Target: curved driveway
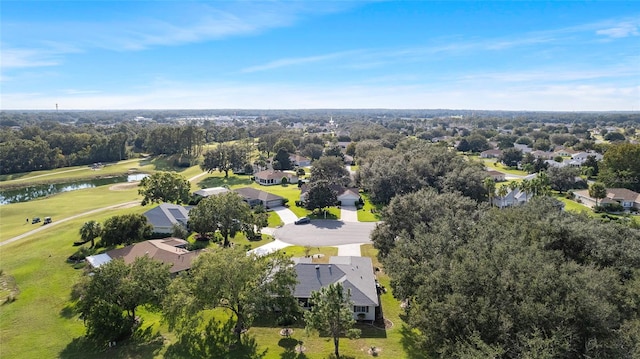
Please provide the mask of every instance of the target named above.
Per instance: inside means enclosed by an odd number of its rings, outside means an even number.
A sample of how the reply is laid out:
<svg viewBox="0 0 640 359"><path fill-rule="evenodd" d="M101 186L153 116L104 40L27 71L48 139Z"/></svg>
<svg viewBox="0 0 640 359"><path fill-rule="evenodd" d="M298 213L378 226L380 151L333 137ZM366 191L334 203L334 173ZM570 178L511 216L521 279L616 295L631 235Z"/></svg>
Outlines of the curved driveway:
<svg viewBox="0 0 640 359"><path fill-rule="evenodd" d="M278 240L289 244L305 246L335 246L347 244L359 244L372 243L370 239L370 233L375 228L376 222L359 222L355 223L332 220L312 220L311 223L300 225L288 224L276 230L274 234Z"/></svg>

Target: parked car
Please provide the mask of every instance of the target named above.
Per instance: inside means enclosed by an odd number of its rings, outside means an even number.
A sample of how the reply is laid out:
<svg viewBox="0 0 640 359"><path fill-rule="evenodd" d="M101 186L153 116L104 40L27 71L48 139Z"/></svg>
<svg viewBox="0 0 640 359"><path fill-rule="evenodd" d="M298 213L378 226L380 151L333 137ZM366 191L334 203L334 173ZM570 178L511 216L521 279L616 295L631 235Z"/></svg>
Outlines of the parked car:
<svg viewBox="0 0 640 359"><path fill-rule="evenodd" d="M44 220L43 225L45 225L51 223L52 221L51 217L45 217Z"/></svg>
<svg viewBox="0 0 640 359"><path fill-rule="evenodd" d="M306 217L302 217L295 221L294 224L297 224L295 225L310 223L310 218Z"/></svg>
<svg viewBox="0 0 640 359"><path fill-rule="evenodd" d="M39 217L35 217L33 218L31 223L34 224L41 222L41 219Z"/></svg>

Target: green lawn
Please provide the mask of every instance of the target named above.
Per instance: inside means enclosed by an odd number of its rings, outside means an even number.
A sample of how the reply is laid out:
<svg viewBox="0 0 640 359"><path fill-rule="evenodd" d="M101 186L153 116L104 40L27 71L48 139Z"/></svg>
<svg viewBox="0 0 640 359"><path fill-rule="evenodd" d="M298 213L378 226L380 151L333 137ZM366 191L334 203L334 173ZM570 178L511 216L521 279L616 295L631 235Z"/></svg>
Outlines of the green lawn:
<svg viewBox="0 0 640 359"><path fill-rule="evenodd" d="M136 342L121 343L117 348L106 351L92 347L83 338L85 328L69 305L70 289L82 274L82 270L76 269L64 260L77 249L70 244L78 238L77 231L85 219L78 219L67 222L3 247L0 256L4 273L13 277L20 291L15 302L2 306L2 318L0 325L1 354L3 358L25 358L48 357L77 358L83 357L100 358L160 358L165 356L168 347L175 342L175 335L167 331L158 314L140 310L139 313L144 320L142 328L149 328L150 333ZM387 330L377 329L361 324L364 334L362 338L353 340L341 339L341 350L343 354L356 358L366 357L362 349L374 345L383 349L379 357L400 358L406 357L400 344L402 323L399 316L400 312L399 304L389 292L380 296L385 317L394 322L394 327ZM267 326L253 326L248 335L255 337L259 351L267 350L265 358L283 358L287 351L278 334L280 327L272 323ZM321 337L313 333L307 334L301 326L292 336L295 340L302 340L307 349L304 358L326 358L332 351L332 344L329 338ZM102 222L109 217L117 214L145 212L148 208L138 207L105 212L91 217L96 220ZM322 261L337 253L337 247L311 247L310 254L324 253ZM306 248L293 246L285 249L288 254L304 256ZM369 244L363 247L363 255L375 256L375 251ZM383 272L379 272L379 281L389 289L389 280ZM253 247L270 241L266 239L259 242L246 242ZM153 339L158 332L165 338L164 342ZM246 244L240 236L232 241L237 244ZM375 266L379 265L374 257Z"/></svg>
<svg viewBox="0 0 640 359"><path fill-rule="evenodd" d="M318 258L313 258L313 263L328 263L329 257L333 256L337 256L338 252L338 247L313 247L293 246L289 246L281 250L285 253L294 257L303 257L307 255L314 256L320 254Z"/></svg>
<svg viewBox="0 0 640 359"><path fill-rule="evenodd" d="M283 223L279 215L275 212L268 212L269 217L268 218L268 227L272 228L276 228L281 226L284 224Z"/></svg>
<svg viewBox="0 0 640 359"><path fill-rule="evenodd" d="M160 156L156 157L131 159L109 164L95 171L88 166L80 166L68 167L51 170L5 175L0 176L0 188L4 188L46 183L61 183L96 178L100 178L116 176L126 174L131 172L152 173L158 171L167 171L176 172L188 179L202 172L198 165L186 168L172 167L173 160Z"/></svg>
<svg viewBox="0 0 640 359"><path fill-rule="evenodd" d="M507 174L517 175L524 176L528 175L528 173L524 171L515 169L512 169L505 166L500 163L495 159L483 159L483 161L486 167L491 170L491 169L494 170Z"/></svg>
<svg viewBox="0 0 640 359"><path fill-rule="evenodd" d="M20 291L15 302L2 306L2 320L0 320L0 353L3 358L44 358L60 356L61 352L77 338L85 334L83 323L70 311L69 300L71 288L81 275L83 270L74 269L65 259L77 250L71 243L79 238L78 230L86 218L81 218L63 223L13 243L3 246L0 252L1 269L8 275L13 277ZM90 217L101 222L114 215L127 213L142 213L147 209L138 206L134 208L106 211ZM66 357L83 357L82 351Z"/></svg>
<svg viewBox="0 0 640 359"><path fill-rule="evenodd" d="M370 201L368 195L361 193L361 196L364 202L364 206L357 212L358 217L358 221L363 222L375 222L380 220L380 213L383 207L378 205L373 205Z"/></svg>
<svg viewBox="0 0 640 359"><path fill-rule="evenodd" d="M25 218L42 217L49 216L55 221L59 219L66 218L86 211L126 202L141 200L141 196L137 195L137 186L125 190L111 191L108 186L97 187L67 192L27 202L4 205L0 206L0 241L25 233L36 228L42 224L25 224ZM84 221L94 218L92 216L83 217Z"/></svg>
<svg viewBox="0 0 640 359"><path fill-rule="evenodd" d="M464 156L471 161L479 161L485 165L489 170L495 170L507 174L525 176L529 174L527 172L515 169L509 168L499 163L497 159L493 158L481 158L476 154L465 154Z"/></svg>

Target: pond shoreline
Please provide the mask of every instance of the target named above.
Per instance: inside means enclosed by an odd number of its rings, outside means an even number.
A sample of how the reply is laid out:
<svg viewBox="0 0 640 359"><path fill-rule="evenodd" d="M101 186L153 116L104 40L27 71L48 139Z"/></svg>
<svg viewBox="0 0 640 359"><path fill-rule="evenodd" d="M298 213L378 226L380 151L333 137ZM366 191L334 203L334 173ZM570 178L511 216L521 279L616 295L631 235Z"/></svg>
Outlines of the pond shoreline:
<svg viewBox="0 0 640 359"><path fill-rule="evenodd" d="M100 174L77 177L75 177L71 180L67 178L49 179L35 179L32 181L25 181L17 183L4 183L0 182L0 190L17 190L40 185L52 185L94 180L96 180L140 174L147 174L141 171L129 170L130 171L116 173L112 173L105 175Z"/></svg>

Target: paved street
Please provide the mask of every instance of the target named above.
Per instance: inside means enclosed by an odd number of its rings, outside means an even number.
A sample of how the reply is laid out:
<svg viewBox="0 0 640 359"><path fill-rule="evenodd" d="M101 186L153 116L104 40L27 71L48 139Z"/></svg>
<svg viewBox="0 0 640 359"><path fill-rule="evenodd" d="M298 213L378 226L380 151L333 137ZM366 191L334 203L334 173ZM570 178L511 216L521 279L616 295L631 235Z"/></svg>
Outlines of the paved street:
<svg viewBox="0 0 640 359"><path fill-rule="evenodd" d="M275 233L276 238L286 243L297 245L324 246L336 246L344 244L366 243L370 243L370 233L374 229L376 224L373 222L362 222L354 223L332 220L312 220L311 224L298 225L288 224L276 230Z"/></svg>

